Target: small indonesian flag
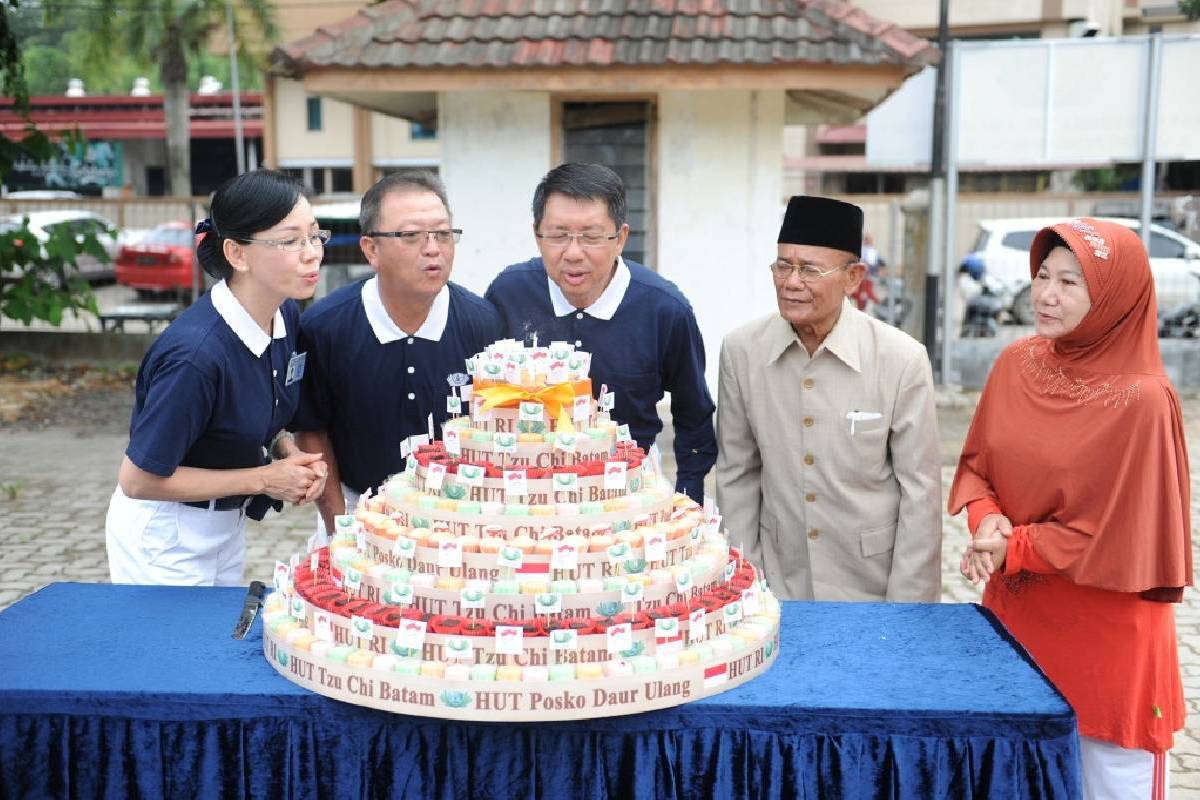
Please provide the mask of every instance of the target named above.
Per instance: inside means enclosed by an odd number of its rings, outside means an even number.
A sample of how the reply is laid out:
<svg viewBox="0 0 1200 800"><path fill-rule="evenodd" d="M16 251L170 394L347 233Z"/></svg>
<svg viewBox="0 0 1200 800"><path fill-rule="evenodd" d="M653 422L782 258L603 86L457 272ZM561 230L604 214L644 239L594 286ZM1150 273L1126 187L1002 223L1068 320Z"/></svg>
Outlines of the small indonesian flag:
<svg viewBox="0 0 1200 800"><path fill-rule="evenodd" d="M704 669L704 685L705 689L717 686L723 683L728 679L727 666L724 662Z"/></svg>
<svg viewBox="0 0 1200 800"><path fill-rule="evenodd" d="M548 575L550 571L550 565L548 561L523 561L522 565L515 570L515 575Z"/></svg>

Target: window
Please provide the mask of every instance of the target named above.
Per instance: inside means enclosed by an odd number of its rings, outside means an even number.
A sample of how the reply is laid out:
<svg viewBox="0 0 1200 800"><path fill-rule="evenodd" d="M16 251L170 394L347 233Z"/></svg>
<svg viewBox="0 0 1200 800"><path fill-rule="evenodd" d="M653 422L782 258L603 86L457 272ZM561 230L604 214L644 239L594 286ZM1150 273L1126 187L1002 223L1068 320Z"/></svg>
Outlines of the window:
<svg viewBox="0 0 1200 800"><path fill-rule="evenodd" d="M309 97L306 102L307 120L307 131L322 131L322 106L320 97Z"/></svg>
<svg viewBox="0 0 1200 800"><path fill-rule="evenodd" d="M1001 243L1003 247L1027 252L1030 248L1037 231L1015 231L1009 233L1004 236Z"/></svg>
<svg viewBox="0 0 1200 800"><path fill-rule="evenodd" d="M410 125L410 140L435 140L437 136L436 128L432 126L427 126L413 121Z"/></svg>
<svg viewBox="0 0 1200 800"><path fill-rule="evenodd" d="M1152 230L1151 233L1149 253L1151 258L1183 259L1185 255L1185 248L1180 242Z"/></svg>
<svg viewBox="0 0 1200 800"><path fill-rule="evenodd" d="M322 168L313 168L311 171L311 181L309 186L313 194L322 194L326 192L326 170Z"/></svg>
<svg viewBox="0 0 1200 800"><path fill-rule="evenodd" d="M331 168L331 191L335 193L349 193L353 191L353 172L351 168Z"/></svg>

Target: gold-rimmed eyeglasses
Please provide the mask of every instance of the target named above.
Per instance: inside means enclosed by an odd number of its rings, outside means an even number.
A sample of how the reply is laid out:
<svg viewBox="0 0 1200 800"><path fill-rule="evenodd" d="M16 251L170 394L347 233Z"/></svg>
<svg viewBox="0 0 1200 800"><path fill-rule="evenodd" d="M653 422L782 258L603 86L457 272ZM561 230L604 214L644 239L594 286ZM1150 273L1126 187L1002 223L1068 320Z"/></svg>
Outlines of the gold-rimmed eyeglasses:
<svg viewBox="0 0 1200 800"><path fill-rule="evenodd" d="M853 259L839 266L827 269L818 264L805 262L799 263L793 263L782 259L778 259L770 264L771 273L775 279L781 282L786 282L793 274L797 274L803 283L811 283L840 270L845 269L859 263L859 259Z"/></svg>
<svg viewBox="0 0 1200 800"><path fill-rule="evenodd" d="M619 234L606 234L594 232L582 232L578 233L568 232L554 232L545 234L539 233L534 234L543 244L553 247L567 247L572 240L577 240L581 247L588 248L596 248L603 247L609 242L619 238Z"/></svg>

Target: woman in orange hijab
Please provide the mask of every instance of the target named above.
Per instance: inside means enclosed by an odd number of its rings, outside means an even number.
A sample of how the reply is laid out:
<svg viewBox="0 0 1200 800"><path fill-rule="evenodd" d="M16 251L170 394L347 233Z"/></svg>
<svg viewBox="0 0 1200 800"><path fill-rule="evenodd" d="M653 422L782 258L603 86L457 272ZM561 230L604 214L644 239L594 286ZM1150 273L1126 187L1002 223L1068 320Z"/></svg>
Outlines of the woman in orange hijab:
<svg viewBox="0 0 1200 800"><path fill-rule="evenodd" d="M1085 795L1090 798L1159 798L1167 789L1166 752L1186 719L1172 605L1192 582L1188 462L1179 399L1165 373L1158 347L1156 299L1147 255L1135 233L1120 224L1083 219L1040 230L1029 251L1037 334L1006 347L993 367L966 440L948 503L952 514L966 508L973 539L963 557L962 571L972 581L988 580L983 599L1073 705L1079 719Z"/></svg>

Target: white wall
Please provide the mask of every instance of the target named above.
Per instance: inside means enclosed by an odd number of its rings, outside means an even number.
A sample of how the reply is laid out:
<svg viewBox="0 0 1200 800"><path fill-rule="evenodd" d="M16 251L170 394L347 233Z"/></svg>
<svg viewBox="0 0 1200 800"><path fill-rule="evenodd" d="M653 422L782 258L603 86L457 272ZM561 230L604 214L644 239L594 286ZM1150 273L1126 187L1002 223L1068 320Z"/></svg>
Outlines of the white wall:
<svg viewBox="0 0 1200 800"><path fill-rule="evenodd" d="M479 294L504 266L538 255L532 232L531 199L537 183L551 167L550 95L543 92L440 92L438 101L441 174L446 186L456 225L465 231L457 250L452 279Z"/></svg>
<svg viewBox="0 0 1200 800"><path fill-rule="evenodd" d="M715 390L718 358L722 338L733 328L776 308L768 265L774 256L781 217L784 99L782 91L733 91L663 92L659 96L658 163L658 272L678 285L693 305L707 349L709 383Z"/></svg>

